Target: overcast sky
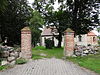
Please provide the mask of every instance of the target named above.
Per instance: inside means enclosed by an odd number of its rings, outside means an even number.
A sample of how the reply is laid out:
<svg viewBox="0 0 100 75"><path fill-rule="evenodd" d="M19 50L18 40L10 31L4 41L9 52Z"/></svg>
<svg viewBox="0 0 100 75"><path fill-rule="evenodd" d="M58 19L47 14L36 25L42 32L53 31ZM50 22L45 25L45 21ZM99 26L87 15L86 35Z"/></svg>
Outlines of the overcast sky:
<svg viewBox="0 0 100 75"><path fill-rule="evenodd" d="M55 10L57 10L57 8L61 5L58 4L58 0L56 0L54 7ZM28 0L30 4L29 4L32 8L32 5L31 4L35 1L33 0Z"/></svg>
<svg viewBox="0 0 100 75"><path fill-rule="evenodd" d="M30 3L31 3L35 0L28 0L29 2Z"/></svg>

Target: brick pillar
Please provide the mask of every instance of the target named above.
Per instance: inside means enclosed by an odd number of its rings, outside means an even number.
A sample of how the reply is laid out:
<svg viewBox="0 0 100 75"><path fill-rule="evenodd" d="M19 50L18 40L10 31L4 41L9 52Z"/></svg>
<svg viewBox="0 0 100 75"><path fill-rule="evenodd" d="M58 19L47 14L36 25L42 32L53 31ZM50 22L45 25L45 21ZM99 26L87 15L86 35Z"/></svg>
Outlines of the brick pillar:
<svg viewBox="0 0 100 75"><path fill-rule="evenodd" d="M22 29L21 32L21 52L20 56L23 58L27 59L31 59L32 55L31 46L31 32L29 27L26 27Z"/></svg>
<svg viewBox="0 0 100 75"><path fill-rule="evenodd" d="M64 52L65 56L72 56L74 51L74 31L69 28L65 31L64 38Z"/></svg>

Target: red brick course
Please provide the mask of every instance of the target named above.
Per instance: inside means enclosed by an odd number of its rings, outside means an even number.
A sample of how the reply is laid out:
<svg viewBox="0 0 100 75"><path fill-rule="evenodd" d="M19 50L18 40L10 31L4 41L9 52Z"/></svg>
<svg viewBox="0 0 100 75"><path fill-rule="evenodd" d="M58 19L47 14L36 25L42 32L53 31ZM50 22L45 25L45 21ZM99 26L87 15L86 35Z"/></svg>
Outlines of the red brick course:
<svg viewBox="0 0 100 75"><path fill-rule="evenodd" d="M65 38L64 43L64 51L65 53L64 52L65 56L72 56L73 55L74 45L74 32L72 30L68 30L68 28L65 32L65 36L64 40ZM71 32L70 33L70 31L71 31Z"/></svg>
<svg viewBox="0 0 100 75"><path fill-rule="evenodd" d="M21 57L27 59L31 59L32 55L31 48L31 32L29 28L27 27L26 27L22 29L21 32Z"/></svg>

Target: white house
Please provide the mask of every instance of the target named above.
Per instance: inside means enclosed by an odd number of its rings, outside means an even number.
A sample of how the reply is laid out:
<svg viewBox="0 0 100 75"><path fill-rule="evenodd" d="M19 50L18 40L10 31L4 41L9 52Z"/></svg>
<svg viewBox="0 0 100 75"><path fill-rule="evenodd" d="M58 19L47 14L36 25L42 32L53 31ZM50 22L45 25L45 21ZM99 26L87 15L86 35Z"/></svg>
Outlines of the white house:
<svg viewBox="0 0 100 75"><path fill-rule="evenodd" d="M92 45L98 45L98 41L97 36L94 32L90 31L92 32L87 33L89 34L79 35L75 36L74 40L75 44L76 46L76 44L79 45L88 46L89 44ZM44 46L45 46L45 39L48 39L49 38L54 40L54 45L57 46L58 42L59 41L55 38L58 34L56 28L48 27L50 28L47 27L45 28L44 28L41 34L41 45ZM61 37L63 37L62 40L61 46L64 46L64 36Z"/></svg>
<svg viewBox="0 0 100 75"><path fill-rule="evenodd" d="M75 40L75 44L80 45L86 46L90 44L91 45L95 45L93 46L98 45L98 40L97 35L93 32L92 31L87 34L82 35L78 35L73 39Z"/></svg>

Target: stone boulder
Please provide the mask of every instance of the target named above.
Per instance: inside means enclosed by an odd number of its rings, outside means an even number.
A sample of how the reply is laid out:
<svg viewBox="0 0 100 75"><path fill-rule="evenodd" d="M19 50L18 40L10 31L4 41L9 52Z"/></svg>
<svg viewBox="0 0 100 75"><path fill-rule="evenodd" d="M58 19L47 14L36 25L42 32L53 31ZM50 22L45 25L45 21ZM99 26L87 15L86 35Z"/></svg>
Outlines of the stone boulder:
<svg viewBox="0 0 100 75"><path fill-rule="evenodd" d="M15 60L16 58L13 56L9 57L6 59L10 62Z"/></svg>
<svg viewBox="0 0 100 75"><path fill-rule="evenodd" d="M20 57L19 56L19 53L15 51L13 52L12 53L11 51L10 56L12 56L16 58Z"/></svg>
<svg viewBox="0 0 100 75"><path fill-rule="evenodd" d="M6 60L2 60L4 61L1 61L1 65L6 65L10 63Z"/></svg>
<svg viewBox="0 0 100 75"><path fill-rule="evenodd" d="M5 58L9 57L9 51L3 51L1 55L1 57Z"/></svg>
<svg viewBox="0 0 100 75"><path fill-rule="evenodd" d="M86 46L88 47L84 46L75 46L74 53L76 56L87 56L89 54L94 54L98 53L99 48L98 48L95 46Z"/></svg>
<svg viewBox="0 0 100 75"><path fill-rule="evenodd" d="M11 62L10 61L9 65L15 65L16 61L15 60Z"/></svg>

